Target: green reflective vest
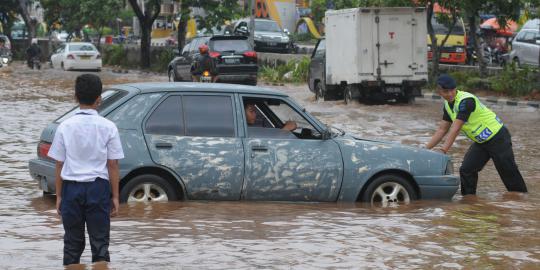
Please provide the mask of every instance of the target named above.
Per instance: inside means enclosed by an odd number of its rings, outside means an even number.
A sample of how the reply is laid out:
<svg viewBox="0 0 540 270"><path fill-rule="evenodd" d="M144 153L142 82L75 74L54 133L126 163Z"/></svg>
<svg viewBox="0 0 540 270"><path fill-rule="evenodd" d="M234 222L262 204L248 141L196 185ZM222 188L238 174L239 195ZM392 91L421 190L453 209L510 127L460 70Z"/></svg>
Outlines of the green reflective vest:
<svg viewBox="0 0 540 270"><path fill-rule="evenodd" d="M453 108L452 109L447 101L444 102L445 109L453 122L456 118L459 111L459 106L462 100L466 98L473 98L475 102L475 110L470 115L467 122L462 126L461 131L469 138L478 143L483 143L490 140L502 127L503 125L502 121L498 118L494 112L481 103L477 97L467 92L457 90Z"/></svg>

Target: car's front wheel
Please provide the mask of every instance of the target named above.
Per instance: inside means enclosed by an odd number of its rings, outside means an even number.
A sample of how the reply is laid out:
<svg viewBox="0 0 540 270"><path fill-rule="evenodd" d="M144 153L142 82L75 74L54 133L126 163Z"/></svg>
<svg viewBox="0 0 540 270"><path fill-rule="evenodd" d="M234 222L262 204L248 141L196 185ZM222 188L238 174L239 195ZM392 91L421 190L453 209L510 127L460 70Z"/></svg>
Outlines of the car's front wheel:
<svg viewBox="0 0 540 270"><path fill-rule="evenodd" d="M371 182L366 189L362 197L362 201L369 203L373 206L385 207L402 204L408 204L413 200L418 199L418 195L410 182L401 176L393 174L386 174L378 177Z"/></svg>
<svg viewBox="0 0 540 270"><path fill-rule="evenodd" d="M168 181L159 176L147 174L135 177L128 182L122 189L120 192L120 202L143 202L172 201L177 200L176 192L174 192L173 188Z"/></svg>

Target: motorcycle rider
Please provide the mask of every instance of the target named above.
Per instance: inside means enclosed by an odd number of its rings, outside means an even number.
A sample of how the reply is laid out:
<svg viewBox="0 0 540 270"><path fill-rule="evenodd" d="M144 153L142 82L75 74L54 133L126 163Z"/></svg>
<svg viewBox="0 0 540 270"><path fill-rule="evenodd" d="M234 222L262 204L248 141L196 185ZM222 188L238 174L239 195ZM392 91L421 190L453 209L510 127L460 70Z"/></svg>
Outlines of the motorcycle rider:
<svg viewBox="0 0 540 270"><path fill-rule="evenodd" d="M32 62L34 58L37 58L38 62L41 57L41 50L37 43L37 39L35 38L33 39L32 39L30 47L28 47L26 51L27 57L27 63L30 68L32 67Z"/></svg>
<svg viewBox="0 0 540 270"><path fill-rule="evenodd" d="M212 82L216 82L218 78L218 74L216 65L213 58L208 54L209 49L206 44L199 45L199 50L200 54L196 58L193 63L191 67L192 81L195 82L199 82L199 80L204 71L208 71L210 74Z"/></svg>

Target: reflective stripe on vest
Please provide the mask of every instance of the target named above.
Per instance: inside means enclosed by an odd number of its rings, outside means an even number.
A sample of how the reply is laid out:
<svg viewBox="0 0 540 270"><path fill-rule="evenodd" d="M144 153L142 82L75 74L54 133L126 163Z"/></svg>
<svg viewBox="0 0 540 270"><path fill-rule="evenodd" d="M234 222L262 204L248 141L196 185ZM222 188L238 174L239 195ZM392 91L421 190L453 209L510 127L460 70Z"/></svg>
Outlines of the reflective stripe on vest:
<svg viewBox="0 0 540 270"><path fill-rule="evenodd" d="M459 111L459 106L462 100L468 98L473 98L475 102L475 110L470 115L467 122L462 126L461 131L470 139L478 143L484 143L493 137L501 129L503 125L502 121L498 118L494 112L481 103L477 97L467 92L457 90L453 108L450 108L449 104L446 100L444 103L445 109L453 122L456 118Z"/></svg>

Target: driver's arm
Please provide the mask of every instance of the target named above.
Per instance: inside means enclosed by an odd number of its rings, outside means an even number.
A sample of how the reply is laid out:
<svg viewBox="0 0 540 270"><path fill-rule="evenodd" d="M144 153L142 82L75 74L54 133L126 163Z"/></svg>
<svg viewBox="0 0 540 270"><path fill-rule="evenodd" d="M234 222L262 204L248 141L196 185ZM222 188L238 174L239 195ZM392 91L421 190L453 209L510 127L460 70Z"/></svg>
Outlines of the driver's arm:
<svg viewBox="0 0 540 270"><path fill-rule="evenodd" d="M281 128L284 130L292 131L296 129L297 129L297 125L296 122L292 121L287 121L283 127Z"/></svg>

